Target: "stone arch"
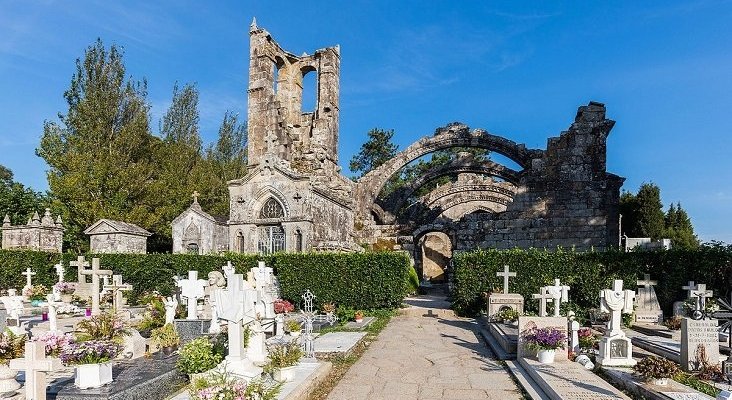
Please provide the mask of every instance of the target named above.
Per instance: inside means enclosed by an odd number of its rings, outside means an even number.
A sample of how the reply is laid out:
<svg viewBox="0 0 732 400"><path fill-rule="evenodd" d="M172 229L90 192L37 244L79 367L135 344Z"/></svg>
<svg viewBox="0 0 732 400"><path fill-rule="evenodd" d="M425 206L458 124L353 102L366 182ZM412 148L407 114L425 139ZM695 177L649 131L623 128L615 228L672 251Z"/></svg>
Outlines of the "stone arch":
<svg viewBox="0 0 732 400"><path fill-rule="evenodd" d="M185 229L182 239L182 247L188 252L200 254L201 249L202 245L201 240L201 235L200 228L192 221Z"/></svg>
<svg viewBox="0 0 732 400"><path fill-rule="evenodd" d="M415 266L421 273L421 279L436 282L442 282L446 281L446 271L452 256L452 253L455 248L454 237L447 226L442 224L430 224L419 227L413 232L413 243L415 243L413 257L415 261Z"/></svg>
<svg viewBox="0 0 732 400"><path fill-rule="evenodd" d="M466 125L456 123L437 130L434 136L422 138L388 161L359 179L356 191L356 199L360 203L359 212L363 218L368 211L388 179L409 163L423 156L439 150L461 147L483 148L500 154L510 159L525 169L530 168L532 160L543 156L543 150L527 149L525 145L516 143L508 139L488 133L482 130L475 130L471 132Z"/></svg>
<svg viewBox="0 0 732 400"><path fill-rule="evenodd" d="M270 198L277 200L282 207L284 215L283 219L288 217L291 213L288 203L285 196L282 192L271 186L267 186L258 191L252 200L250 200L246 207L248 220L258 219L259 215L259 212L266 201Z"/></svg>

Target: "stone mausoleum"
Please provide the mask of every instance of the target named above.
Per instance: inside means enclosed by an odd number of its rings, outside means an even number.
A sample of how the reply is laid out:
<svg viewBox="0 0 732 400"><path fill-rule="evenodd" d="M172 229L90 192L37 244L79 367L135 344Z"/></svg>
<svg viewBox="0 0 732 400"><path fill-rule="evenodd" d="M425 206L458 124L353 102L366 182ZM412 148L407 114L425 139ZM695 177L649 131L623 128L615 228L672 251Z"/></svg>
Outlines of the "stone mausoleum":
<svg viewBox="0 0 732 400"><path fill-rule="evenodd" d="M86 229L84 233L90 237L90 252L94 254L105 253L114 253L145 254L147 250L147 238L153 234L134 224L107 219L101 219Z"/></svg>
<svg viewBox="0 0 732 400"><path fill-rule="evenodd" d="M437 129L433 135L421 139L355 182L342 175L338 163L338 139L340 50L336 46L297 56L282 49L267 31L253 23L250 29L250 60L248 98L248 174L229 183L230 216L209 216L196 201L173 222L174 252L205 253L227 251L259 253L331 250L351 251L366 246L410 251L424 278L440 280L453 251L480 248L554 248L558 246L601 250L619 244L619 191L624 179L606 171L606 140L615 122L607 119L605 105L595 102L579 107L573 123L557 137L548 138L546 150L532 149L503 137L456 122ZM383 190L390 178L412 162L436 152L458 148L456 156L396 190L387 193ZM303 76L314 73L317 80L314 110L303 110ZM489 158L477 160L465 148L487 149ZM419 190L446 176L451 178L447 184L438 185L425 194ZM513 162L513 168L492 160L489 154L498 154Z"/></svg>
<svg viewBox="0 0 732 400"><path fill-rule="evenodd" d="M26 225L12 225L9 216L5 215L0 232L2 232L2 249L20 249L60 253L62 249L63 233L64 229L59 215L54 222L49 209L47 208L42 219L37 212L29 219Z"/></svg>

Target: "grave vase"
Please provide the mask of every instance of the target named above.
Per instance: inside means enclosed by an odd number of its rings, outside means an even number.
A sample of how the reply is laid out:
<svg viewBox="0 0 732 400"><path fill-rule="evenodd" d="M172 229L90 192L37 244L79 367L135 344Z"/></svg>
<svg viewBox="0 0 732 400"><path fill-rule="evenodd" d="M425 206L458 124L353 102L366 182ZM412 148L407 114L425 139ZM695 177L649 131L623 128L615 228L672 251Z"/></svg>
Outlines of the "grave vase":
<svg viewBox="0 0 732 400"><path fill-rule="evenodd" d="M273 374L273 379L278 382L286 382L294 380L294 375L296 366L289 366L291 367L278 368L274 369Z"/></svg>
<svg viewBox="0 0 732 400"><path fill-rule="evenodd" d="M69 304L71 303L73 299L73 295L71 294L62 294L61 297L61 301L65 303Z"/></svg>
<svg viewBox="0 0 732 400"><path fill-rule="evenodd" d="M10 369L8 364L0 363L0 398L4 398L18 390L22 386L15 379L17 372L14 370Z"/></svg>
<svg viewBox="0 0 732 400"><path fill-rule="evenodd" d="M36 300L31 300L31 306L36 307L37 307L41 304L42 300L40 300L34 299Z"/></svg>
<svg viewBox="0 0 732 400"><path fill-rule="evenodd" d="M75 373L75 385L81 389L94 388L100 387L108 383L112 382L112 361L106 363L77 365Z"/></svg>
<svg viewBox="0 0 732 400"><path fill-rule="evenodd" d="M548 350L542 349L537 352L537 357L539 362L543 364L550 364L554 362L556 350L554 349Z"/></svg>
<svg viewBox="0 0 732 400"><path fill-rule="evenodd" d="M662 386L667 386L668 384L668 378L654 378L650 380L653 385Z"/></svg>

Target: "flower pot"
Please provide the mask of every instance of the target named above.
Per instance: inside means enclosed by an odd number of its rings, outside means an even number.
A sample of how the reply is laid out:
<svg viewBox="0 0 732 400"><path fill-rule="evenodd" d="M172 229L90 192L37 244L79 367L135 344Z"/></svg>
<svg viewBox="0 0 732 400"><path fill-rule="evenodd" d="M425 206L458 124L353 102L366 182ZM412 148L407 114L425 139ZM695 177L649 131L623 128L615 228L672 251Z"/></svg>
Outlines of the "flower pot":
<svg viewBox="0 0 732 400"><path fill-rule="evenodd" d="M274 369L273 374L273 379L278 382L286 382L294 380L294 371L296 366L289 366L291 367L278 368Z"/></svg>
<svg viewBox="0 0 732 400"><path fill-rule="evenodd" d="M177 351L177 346L164 346L166 347L162 347L161 352L166 356L170 356L176 349Z"/></svg>
<svg viewBox="0 0 732 400"><path fill-rule="evenodd" d="M653 378L652 377L651 382L653 385L662 386L667 386L668 384L668 378Z"/></svg>
<svg viewBox="0 0 732 400"><path fill-rule="evenodd" d="M84 364L76 366L75 377L75 386L76 386L82 389L93 388L98 388L108 383L112 382L112 362L96 364Z"/></svg>
<svg viewBox="0 0 732 400"><path fill-rule="evenodd" d="M355 317L355 322L358 323L362 323L363 321L363 317L357 317L356 319Z"/></svg>
<svg viewBox="0 0 732 400"><path fill-rule="evenodd" d="M15 379L17 373L15 370L11 370L7 364L0 363L0 398L8 397L16 392L22 386Z"/></svg>
<svg viewBox="0 0 732 400"><path fill-rule="evenodd" d="M290 336L294 338L298 337L299 336L300 336L301 331L293 331L289 332Z"/></svg>
<svg viewBox="0 0 732 400"><path fill-rule="evenodd" d="M41 304L42 300L31 300L31 306L36 307L37 307Z"/></svg>
<svg viewBox="0 0 732 400"><path fill-rule="evenodd" d="M556 350L552 349L553 350L539 350L537 353L537 357L539 362L543 364L550 364L554 362Z"/></svg>
<svg viewBox="0 0 732 400"><path fill-rule="evenodd" d="M68 304L69 303L71 303L73 299L73 295L71 294L62 294L61 297L61 301Z"/></svg>

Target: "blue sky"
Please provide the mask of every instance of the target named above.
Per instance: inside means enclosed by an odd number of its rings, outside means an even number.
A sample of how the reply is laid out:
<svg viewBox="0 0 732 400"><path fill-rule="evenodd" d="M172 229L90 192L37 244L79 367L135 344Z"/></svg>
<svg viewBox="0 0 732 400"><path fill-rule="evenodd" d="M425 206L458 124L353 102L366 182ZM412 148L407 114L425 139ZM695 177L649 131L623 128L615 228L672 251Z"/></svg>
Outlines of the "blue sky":
<svg viewBox="0 0 732 400"><path fill-rule="evenodd" d="M660 185L664 203L682 202L702 239L732 242L732 158L728 156L732 143L732 3L728 1L578 2L513 2L463 1L248 1L214 2L189 1L0 1L0 163L14 170L17 180L38 190L46 190L45 163L34 155L44 121L67 109L62 94L68 87L75 60L98 37L124 47L128 73L148 80L154 127L169 104L174 82L196 82L200 91L201 131L205 141L213 140L226 109L245 115L248 60L248 28L253 16L286 49L296 54L338 44L342 47L340 157L344 170L371 127L394 129L401 148L455 120L539 148L571 124L577 107L593 100L607 104L608 117L618 121L608 140L608 171L627 177L624 188L634 192L643 181Z"/></svg>

